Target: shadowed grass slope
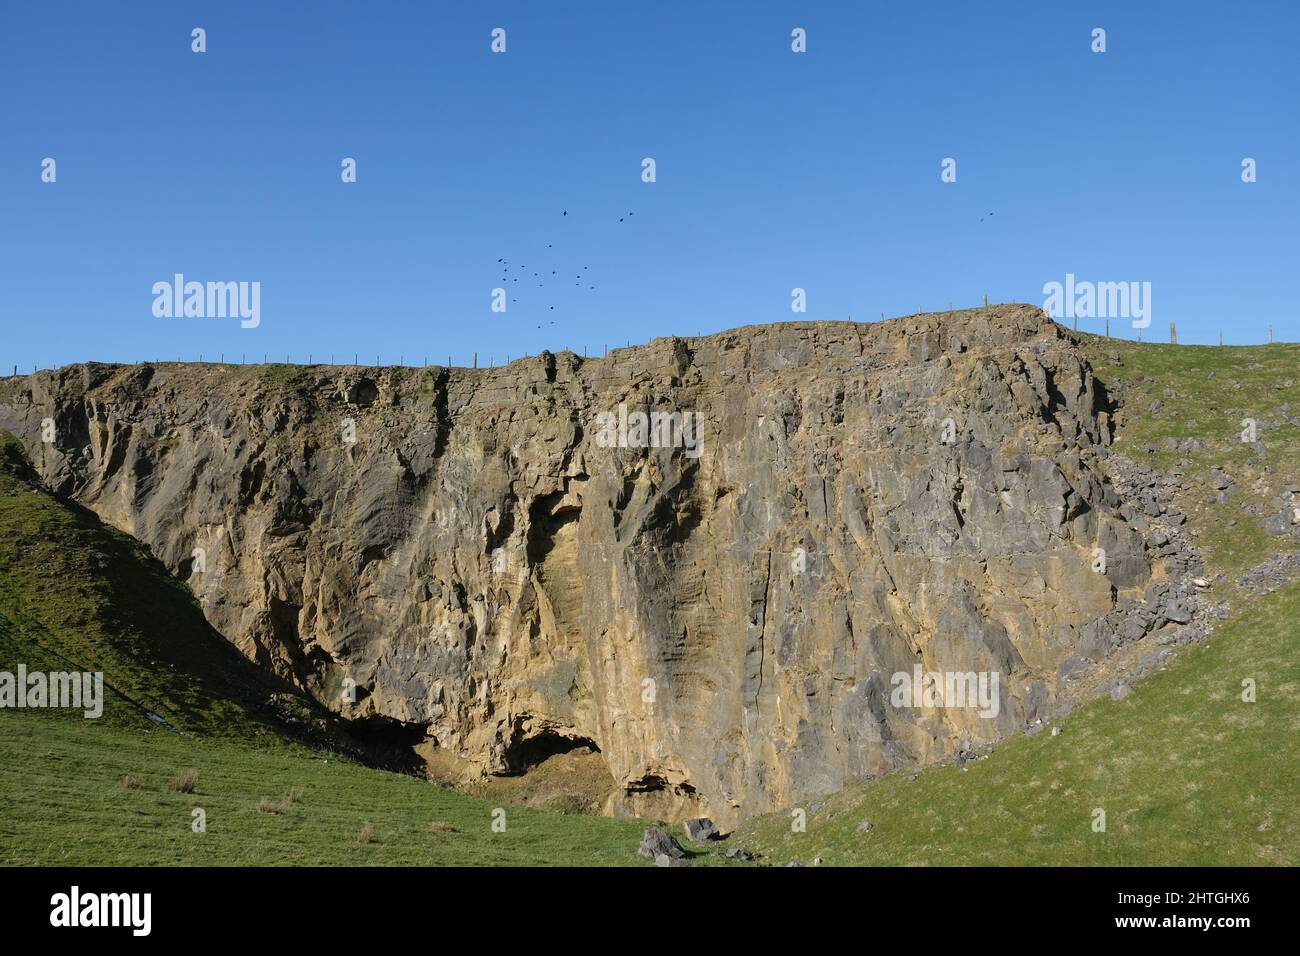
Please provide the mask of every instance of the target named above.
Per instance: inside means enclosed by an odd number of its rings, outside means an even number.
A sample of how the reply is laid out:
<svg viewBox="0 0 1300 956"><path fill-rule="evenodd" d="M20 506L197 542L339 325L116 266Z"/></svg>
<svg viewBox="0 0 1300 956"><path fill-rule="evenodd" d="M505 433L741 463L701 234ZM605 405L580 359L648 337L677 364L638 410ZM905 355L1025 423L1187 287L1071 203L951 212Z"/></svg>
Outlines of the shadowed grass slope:
<svg viewBox="0 0 1300 956"><path fill-rule="evenodd" d="M191 592L136 540L102 523L92 512L47 492L29 465L16 438L0 432L0 670L14 671L20 662L30 670L103 672L105 682L118 692L106 691L103 720L126 726L158 726L145 715L153 710L180 731L243 736L278 736L275 727L255 709L281 686L260 673L209 626ZM68 714L53 709L44 713L55 720Z"/></svg>

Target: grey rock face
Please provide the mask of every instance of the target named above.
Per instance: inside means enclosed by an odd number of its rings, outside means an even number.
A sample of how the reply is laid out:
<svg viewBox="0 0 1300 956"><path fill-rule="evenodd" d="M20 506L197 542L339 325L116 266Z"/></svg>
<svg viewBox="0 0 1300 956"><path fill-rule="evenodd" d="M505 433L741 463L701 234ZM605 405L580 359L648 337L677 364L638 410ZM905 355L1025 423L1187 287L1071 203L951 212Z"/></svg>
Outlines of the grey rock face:
<svg viewBox="0 0 1300 956"><path fill-rule="evenodd" d="M1293 521L1293 510L1289 509L1268 517L1264 523L1264 529L1268 534L1276 536L1284 535L1290 532Z"/></svg>
<svg viewBox="0 0 1300 956"><path fill-rule="evenodd" d="M978 748L1054 711L1059 668L1082 651L1104 655L1118 629L1087 629L1151 579L1140 504L1123 500L1103 467L1110 422L1073 335L1026 305L870 323L806 323L746 328L698 339L663 339L599 359L545 353L494 369L84 365L0 382L0 426L20 436L47 482L147 544L194 591L213 626L248 655L349 718L382 717L425 732L432 745L487 774L518 771L555 741L597 745L620 789L609 810L675 820L706 814L723 825L833 791L855 778L953 757L963 736ZM998 675L992 709L927 698L897 703L897 676ZM609 418L639 412L698 414L699 434L667 424L660 441L607 442ZM56 422L55 442L41 442L42 418Z"/></svg>

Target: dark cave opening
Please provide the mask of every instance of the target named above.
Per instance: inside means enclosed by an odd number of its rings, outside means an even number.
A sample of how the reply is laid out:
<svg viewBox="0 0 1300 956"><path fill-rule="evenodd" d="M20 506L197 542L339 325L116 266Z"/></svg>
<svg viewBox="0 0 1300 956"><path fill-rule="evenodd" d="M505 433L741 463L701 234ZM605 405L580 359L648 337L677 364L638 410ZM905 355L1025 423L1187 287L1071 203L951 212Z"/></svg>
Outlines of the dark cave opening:
<svg viewBox="0 0 1300 956"><path fill-rule="evenodd" d="M521 774L552 757L581 750L598 753L600 749L593 739L577 736L567 736L551 731L544 731L540 734L513 743L507 750L503 758L509 771L502 776L508 776Z"/></svg>

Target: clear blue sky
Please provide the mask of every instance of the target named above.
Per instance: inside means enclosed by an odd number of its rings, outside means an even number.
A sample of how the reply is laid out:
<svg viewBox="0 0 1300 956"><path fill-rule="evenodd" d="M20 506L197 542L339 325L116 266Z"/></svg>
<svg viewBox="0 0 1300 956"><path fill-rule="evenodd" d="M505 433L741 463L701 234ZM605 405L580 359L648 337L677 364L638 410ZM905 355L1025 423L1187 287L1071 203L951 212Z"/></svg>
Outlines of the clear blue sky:
<svg viewBox="0 0 1300 956"><path fill-rule="evenodd" d="M0 10L0 366L250 355L446 362L573 348L577 350L791 319L791 288L807 289L807 319L866 319L993 301L1042 302L1045 281L1151 281L1154 339L1176 319L1182 341L1260 342L1270 320L1279 339L1300 339L1296 299L1300 5L1293 2L729 3L200 3L5 3ZM181 271L188 279L260 281L261 326L243 330L236 319L155 318L151 286ZM509 311L492 314L489 291L502 283L498 258L547 286L508 281ZM208 53L190 52L192 27L207 29ZM791 52L791 28L807 28L808 53ZM340 182L342 158L357 159L358 183ZM507 29L507 53L489 51L492 28ZM957 159L957 183L939 181L942 158ZM1090 31L1106 28L1108 52L1092 54ZM1241 182L1242 158L1258 161L1258 183ZM57 183L41 183L42 158L57 159ZM657 160L657 183L640 181L644 156Z"/></svg>

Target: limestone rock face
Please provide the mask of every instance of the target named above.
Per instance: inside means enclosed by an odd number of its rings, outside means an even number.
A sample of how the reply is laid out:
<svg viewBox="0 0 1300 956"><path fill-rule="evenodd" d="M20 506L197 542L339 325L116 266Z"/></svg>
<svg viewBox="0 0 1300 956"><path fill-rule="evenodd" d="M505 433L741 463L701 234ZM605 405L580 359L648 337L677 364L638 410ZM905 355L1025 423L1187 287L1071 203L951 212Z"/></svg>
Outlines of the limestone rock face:
<svg viewBox="0 0 1300 956"><path fill-rule="evenodd" d="M746 816L798 804L861 776L939 759L1020 730L1054 710L1060 667L1086 640L1121 641L1115 609L1160 576L1102 468L1110 427L1105 400L1071 334L1028 305L866 323L804 323L749 327L698 339L663 339L596 359L546 353L494 369L91 364L0 381L0 426L20 436L47 482L145 543L193 588L212 624L245 653L348 717L397 720L487 773L514 772L569 742L595 743L620 787L609 810L674 819L707 815L727 828ZM951 674L987 675L994 707L956 706ZM919 670L926 692L900 705L897 689ZM677 431L662 417L640 430L637 412L686 415ZM922 707L934 673L944 702ZM42 420L53 419L53 441L43 441Z"/></svg>

